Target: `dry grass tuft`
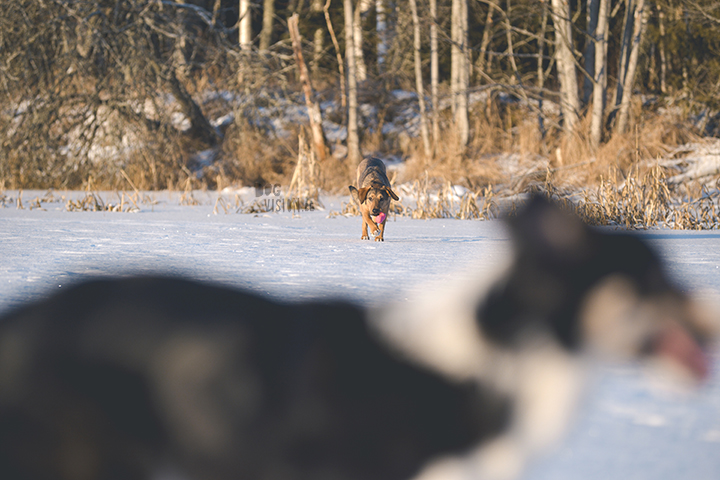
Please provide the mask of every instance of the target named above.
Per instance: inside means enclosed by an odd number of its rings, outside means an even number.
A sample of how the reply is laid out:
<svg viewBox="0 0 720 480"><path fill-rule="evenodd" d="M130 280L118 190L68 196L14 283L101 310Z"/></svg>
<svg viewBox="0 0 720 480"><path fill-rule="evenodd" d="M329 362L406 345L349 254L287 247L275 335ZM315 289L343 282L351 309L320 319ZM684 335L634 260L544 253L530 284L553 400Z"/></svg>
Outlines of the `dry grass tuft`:
<svg viewBox="0 0 720 480"><path fill-rule="evenodd" d="M402 201L393 203L393 213L417 219L456 218L457 219L477 219L481 220L493 218L497 215L497 207L494 202L494 195L491 187L486 187L478 191L466 190L453 186L451 182L444 182L440 189L434 189L430 176L426 173L424 178L416 181L404 189L410 202L406 205ZM414 206L410 203L414 199Z"/></svg>
<svg viewBox="0 0 720 480"><path fill-rule="evenodd" d="M116 212L136 212L140 211L139 202L140 204L140 192L136 190L133 195L128 195L124 192L115 192L119 198L119 203L115 203L105 202L97 192L94 187L94 182L92 177L88 177L86 184L85 195L78 200L68 199L65 205L66 210L70 212L77 211L93 211ZM49 190L45 197L51 199L55 198ZM40 199L36 198L37 206L41 207Z"/></svg>
<svg viewBox="0 0 720 480"><path fill-rule="evenodd" d="M720 213L720 190L716 189L712 191L703 186L699 198L686 201L668 186L664 169L657 165L643 172L636 167L623 180L618 181L618 171L614 169L614 175L606 179L601 179L600 185L595 190L583 190L581 200L573 201L571 195L564 194L548 183L545 187L545 194L560 200L570 207L589 225L606 225L619 226L630 229L644 229L658 227L686 230L686 229L699 230L718 228L718 213Z"/></svg>
<svg viewBox="0 0 720 480"><path fill-rule="evenodd" d="M617 174L610 179L601 179L600 184L596 190L584 191L585 200L577 205L576 211L587 223L597 225L621 225L627 228L646 228L656 226L663 223L666 219L672 205L671 194L668 188L663 170L657 166L642 174L636 169L621 182L617 182Z"/></svg>
<svg viewBox="0 0 720 480"><path fill-rule="evenodd" d="M328 217L329 218L340 216L350 217L362 215L358 206L355 201L351 198L348 202L341 202L341 208L340 212L333 211L329 212ZM395 213L394 208L395 206L393 201L390 213Z"/></svg>
<svg viewBox="0 0 720 480"><path fill-rule="evenodd" d="M115 212L136 212L140 211L137 199L132 195L126 195L124 191L119 193L119 203L115 203L105 202L100 195L96 192L87 191L84 197L78 200L69 199L66 203L65 207L67 211L71 212L76 211L92 211Z"/></svg>

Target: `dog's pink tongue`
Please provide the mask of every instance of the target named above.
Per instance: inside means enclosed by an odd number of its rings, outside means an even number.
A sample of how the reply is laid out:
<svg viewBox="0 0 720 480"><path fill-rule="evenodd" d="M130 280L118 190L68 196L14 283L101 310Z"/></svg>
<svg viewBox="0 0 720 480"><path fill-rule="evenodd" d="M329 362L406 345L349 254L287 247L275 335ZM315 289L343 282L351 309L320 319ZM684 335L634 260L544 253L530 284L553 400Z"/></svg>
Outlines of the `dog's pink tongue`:
<svg viewBox="0 0 720 480"><path fill-rule="evenodd" d="M380 214L374 217L373 216L373 221L377 224L379 224L383 222L385 220L386 216L385 214L381 212Z"/></svg>
<svg viewBox="0 0 720 480"><path fill-rule="evenodd" d="M666 356L679 363L687 369L699 380L704 380L708 377L710 368L710 361L707 355L689 333L679 325L673 324L664 329L657 339L656 347L659 354Z"/></svg>

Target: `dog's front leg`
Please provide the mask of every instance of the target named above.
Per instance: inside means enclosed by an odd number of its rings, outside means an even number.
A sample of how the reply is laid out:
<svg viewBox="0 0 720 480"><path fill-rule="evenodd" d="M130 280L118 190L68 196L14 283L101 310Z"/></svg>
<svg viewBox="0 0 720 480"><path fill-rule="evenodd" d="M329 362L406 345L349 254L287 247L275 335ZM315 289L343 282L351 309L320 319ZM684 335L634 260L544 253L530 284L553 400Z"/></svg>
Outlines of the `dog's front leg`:
<svg viewBox="0 0 720 480"><path fill-rule="evenodd" d="M375 241L384 241L384 234L385 224L387 220L386 216L385 219L378 225L378 229L379 233L375 237Z"/></svg>
<svg viewBox="0 0 720 480"><path fill-rule="evenodd" d="M370 227L370 230L373 235L377 235L377 232L379 232L378 226L374 223L370 217L369 213L363 210L362 214L363 222L361 239L369 240L368 227Z"/></svg>

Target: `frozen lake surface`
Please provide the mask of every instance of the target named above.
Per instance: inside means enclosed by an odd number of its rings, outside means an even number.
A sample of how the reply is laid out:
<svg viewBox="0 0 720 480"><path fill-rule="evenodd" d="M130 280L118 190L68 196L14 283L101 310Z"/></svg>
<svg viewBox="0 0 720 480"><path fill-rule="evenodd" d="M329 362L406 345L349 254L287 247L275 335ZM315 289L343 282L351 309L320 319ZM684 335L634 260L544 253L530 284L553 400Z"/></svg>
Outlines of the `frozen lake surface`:
<svg viewBox="0 0 720 480"><path fill-rule="evenodd" d="M347 297L372 305L401 298L427 281L489 274L503 261L510 245L499 221L419 220L392 217L388 222L384 243L360 241L360 218L328 217L328 211L340 211L340 199L325 199L325 211L259 214L213 213L217 193L195 193L199 206L180 206L177 194L155 193L153 204L142 204L140 212L68 212L63 202L41 203L43 209L30 209L29 199L44 192L23 192L24 210L9 202L0 207L0 312L90 276L135 273L183 274L286 298ZM648 480L718 480L720 474L720 360L716 354L712 380L698 392L685 395L654 389L639 369L631 366L610 366L602 368L576 423L564 443L551 455L533 465L525 480L605 480L609 478ZM661 252L671 274L686 290L709 296L720 292L720 231L697 232L654 230L639 233ZM9 198L18 192L5 192Z"/></svg>

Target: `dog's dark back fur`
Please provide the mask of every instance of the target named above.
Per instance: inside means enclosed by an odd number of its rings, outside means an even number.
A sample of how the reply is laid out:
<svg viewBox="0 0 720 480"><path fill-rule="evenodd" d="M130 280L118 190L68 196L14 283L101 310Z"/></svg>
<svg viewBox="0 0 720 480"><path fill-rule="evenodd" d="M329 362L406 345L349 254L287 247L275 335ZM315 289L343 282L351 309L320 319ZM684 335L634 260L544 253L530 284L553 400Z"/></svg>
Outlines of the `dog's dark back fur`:
<svg viewBox="0 0 720 480"><path fill-rule="evenodd" d="M387 177L385 164L380 159L372 157L369 157L362 160L357 169L357 184L358 188L369 187L374 183L378 183L391 189L391 184Z"/></svg>
<svg viewBox="0 0 720 480"><path fill-rule="evenodd" d="M346 302L285 304L240 291L173 278L132 278L86 282L46 301L0 319L0 476L3 480L148 478L166 463L190 474L190 478L224 479L281 477L291 479L409 479L429 457L466 450L480 438L498 431L507 419L508 403L469 384L455 384L395 357L370 331L363 310Z"/></svg>

